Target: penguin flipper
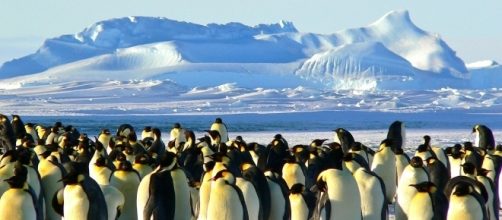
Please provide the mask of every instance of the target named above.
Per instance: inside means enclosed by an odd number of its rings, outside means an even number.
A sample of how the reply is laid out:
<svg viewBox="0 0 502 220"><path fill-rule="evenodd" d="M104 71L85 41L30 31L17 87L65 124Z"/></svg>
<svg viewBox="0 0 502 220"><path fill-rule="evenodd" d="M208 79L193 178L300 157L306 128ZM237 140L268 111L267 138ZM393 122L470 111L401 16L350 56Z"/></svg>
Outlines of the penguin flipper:
<svg viewBox="0 0 502 220"><path fill-rule="evenodd" d="M60 189L54 194L54 195L52 199L52 206L53 208L59 215L64 216L64 187Z"/></svg>

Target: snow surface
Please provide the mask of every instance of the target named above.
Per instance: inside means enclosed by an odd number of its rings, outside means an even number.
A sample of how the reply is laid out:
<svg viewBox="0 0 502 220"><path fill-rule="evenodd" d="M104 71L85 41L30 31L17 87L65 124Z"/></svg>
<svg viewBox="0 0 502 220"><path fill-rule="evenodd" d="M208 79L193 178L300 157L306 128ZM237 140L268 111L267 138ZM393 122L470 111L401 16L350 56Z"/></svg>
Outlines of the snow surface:
<svg viewBox="0 0 502 220"><path fill-rule="evenodd" d="M475 69L486 68L499 66L499 65L496 61L492 60L480 60L482 61L478 61L466 64L466 67L469 69Z"/></svg>

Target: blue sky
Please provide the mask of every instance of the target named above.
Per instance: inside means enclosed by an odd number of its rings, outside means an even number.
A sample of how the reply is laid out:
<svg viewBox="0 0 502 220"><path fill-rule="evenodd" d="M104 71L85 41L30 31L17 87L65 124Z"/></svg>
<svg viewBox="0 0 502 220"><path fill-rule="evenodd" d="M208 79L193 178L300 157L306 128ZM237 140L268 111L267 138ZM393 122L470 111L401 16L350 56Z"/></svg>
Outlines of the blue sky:
<svg viewBox="0 0 502 220"><path fill-rule="evenodd" d="M261 23L274 23L280 20L292 21L301 32L332 33L342 29L364 26L371 23L391 10L408 10L415 24L426 31L439 34L457 53L466 62L492 58L502 63L502 1L498 0L469 1L463 0L423 0L417 1L387 0L383 1L373 0L257 0L250 1L228 0L184 0L180 1L164 0L95 0L79 1L57 0L0 0L0 63L35 51L42 43L44 39L61 35L75 33L100 20L134 15L167 17L173 19L203 24L214 23L240 22L250 25Z"/></svg>

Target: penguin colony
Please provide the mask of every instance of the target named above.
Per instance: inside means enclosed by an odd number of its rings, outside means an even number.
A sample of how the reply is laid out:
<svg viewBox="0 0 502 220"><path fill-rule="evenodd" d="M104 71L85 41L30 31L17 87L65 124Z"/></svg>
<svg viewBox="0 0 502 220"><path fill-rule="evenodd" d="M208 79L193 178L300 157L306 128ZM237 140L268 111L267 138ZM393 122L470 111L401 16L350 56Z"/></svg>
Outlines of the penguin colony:
<svg viewBox="0 0 502 220"><path fill-rule="evenodd" d="M113 135L109 129L104 129L95 137L89 137L74 127L57 122L51 127L24 123L19 116L8 117L0 114L0 219L86 219L90 220L137 219L261 220L342 219L389 219L388 206L393 205L396 219L498 219L500 206L499 193L502 146L496 146L492 132L485 125L475 125L472 131L477 135L474 143L468 142L444 148L433 146L430 136L424 136L424 143L418 146L411 158L402 151L406 141L404 123L397 121L390 125L387 137L375 151L354 139L350 132L342 128L334 129L334 142L319 138L306 145L290 146L280 134L275 135L269 144L247 143L239 136L229 140L227 127L220 118L216 119L204 137L196 138L193 131L185 129L178 123L173 125L168 143L164 145L159 128L147 127L139 132L129 124L122 124Z"/></svg>

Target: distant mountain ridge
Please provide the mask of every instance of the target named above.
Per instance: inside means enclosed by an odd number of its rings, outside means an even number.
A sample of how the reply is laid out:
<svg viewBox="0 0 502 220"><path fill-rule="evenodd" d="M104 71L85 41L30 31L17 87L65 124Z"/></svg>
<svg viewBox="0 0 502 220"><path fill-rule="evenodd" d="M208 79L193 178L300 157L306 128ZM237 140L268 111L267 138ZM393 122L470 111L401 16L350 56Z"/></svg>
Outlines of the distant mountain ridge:
<svg viewBox="0 0 502 220"><path fill-rule="evenodd" d="M352 71L368 71L377 70L381 73L390 70L394 71L407 65L405 72L400 72L406 77L411 71L418 75L421 71L454 78L464 78L469 76L465 64L445 42L435 35L427 33L413 24L407 11L391 11L375 22L365 27L342 30L329 35L299 32L291 22L282 21L276 24L249 26L238 23L200 25L192 23L176 21L165 18L141 17L129 17L113 19L98 22L76 34L49 39L34 53L5 63L0 68L0 78L6 78L34 74L57 68L75 72L86 70L110 71L115 70L145 70L194 63L212 63L216 64L235 63L276 63L280 64L291 63L299 63L297 74L308 76L323 74L327 77L335 77L338 73L330 72L325 68L305 68L309 61L339 48L344 48L345 59L338 59L338 66L329 70L339 70L341 66L345 66L354 61L353 57L358 57L363 64ZM370 45L367 50L373 50L376 44L383 54L373 51L371 57L386 56L392 52L392 60L381 59L383 62L365 61L367 52L357 45ZM331 59L316 60L316 66L330 66L334 63L320 63ZM397 61L398 67L392 67L394 61Z"/></svg>

